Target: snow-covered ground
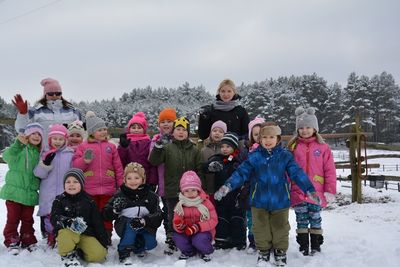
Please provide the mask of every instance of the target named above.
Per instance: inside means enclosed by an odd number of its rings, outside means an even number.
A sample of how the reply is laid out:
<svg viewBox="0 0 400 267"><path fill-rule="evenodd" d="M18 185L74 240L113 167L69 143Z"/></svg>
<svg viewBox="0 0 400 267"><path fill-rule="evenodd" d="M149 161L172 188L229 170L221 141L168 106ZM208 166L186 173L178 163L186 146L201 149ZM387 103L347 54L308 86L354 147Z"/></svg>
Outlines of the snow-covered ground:
<svg viewBox="0 0 400 267"><path fill-rule="evenodd" d="M322 212L323 225L325 242L322 246L322 253L312 257L305 257L297 252L298 248L295 238L295 217L294 212L290 210L290 222L292 227L289 238L290 245L288 252L288 266L308 266L312 267L331 266L349 266L353 267L376 266L394 267L400 265L400 192L393 190L377 190L363 185L363 194L366 203L362 204L351 203L351 184L347 182L337 182L338 193L336 202L330 207ZM8 255L6 247L0 245L0 266L14 267L27 266L59 266L60 260L56 249L48 249L44 240L39 240L39 250L33 252L23 251L17 256ZM205 263L199 258L190 259L186 262L186 266L198 267L203 266L255 266L257 255L249 255L241 251L232 250L228 251L216 251L211 262ZM179 252L172 256L163 256L165 234L161 226L156 236L160 245L155 249L144 259L134 259L134 266L185 266L184 262L177 260ZM91 267L100 266L119 266L116 248L119 239L113 235L113 245L110 249L106 262L99 264L87 264ZM4 227L6 215L6 209L3 200L0 200L0 229ZM400 159L383 159L371 161L389 165L400 164ZM0 164L0 187L4 182L4 177L8 167L4 164ZM340 158L348 152L341 150L334 150L335 160L345 160ZM388 154L397 152L379 151L370 150L367 154ZM37 237L40 236L38 217L35 217L35 226ZM347 176L349 170L337 170L338 175ZM400 176L400 171L390 171L383 174ZM373 170L374 174L381 173L381 169ZM3 235L0 240L3 244Z"/></svg>

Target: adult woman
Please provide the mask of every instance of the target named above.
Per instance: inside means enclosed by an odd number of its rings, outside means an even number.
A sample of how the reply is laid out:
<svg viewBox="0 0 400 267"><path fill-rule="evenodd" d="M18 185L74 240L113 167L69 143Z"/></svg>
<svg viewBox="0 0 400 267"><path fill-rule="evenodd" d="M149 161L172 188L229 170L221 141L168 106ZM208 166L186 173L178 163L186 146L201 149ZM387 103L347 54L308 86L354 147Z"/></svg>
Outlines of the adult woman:
<svg viewBox="0 0 400 267"><path fill-rule="evenodd" d="M240 140L247 138L249 118L247 111L237 102L241 97L237 93L235 85L231 79L224 79L219 85L215 102L213 104L202 107L200 112L198 130L199 138L203 140L209 137L212 124L216 121L221 120L227 124L227 131L234 132L238 135Z"/></svg>
<svg viewBox="0 0 400 267"><path fill-rule="evenodd" d="M58 81L51 78L46 78L41 81L41 85L43 86L43 97L39 100L35 106L28 109L27 101L24 101L21 95L17 94L12 102L16 107L18 111L15 127L18 132L23 132L27 124L31 122L35 122L40 123L44 130L43 140L47 140L47 132L49 125L56 124L63 124L70 123L77 120L81 120L81 114L73 105L62 97L62 89ZM43 143L48 147L48 141Z"/></svg>

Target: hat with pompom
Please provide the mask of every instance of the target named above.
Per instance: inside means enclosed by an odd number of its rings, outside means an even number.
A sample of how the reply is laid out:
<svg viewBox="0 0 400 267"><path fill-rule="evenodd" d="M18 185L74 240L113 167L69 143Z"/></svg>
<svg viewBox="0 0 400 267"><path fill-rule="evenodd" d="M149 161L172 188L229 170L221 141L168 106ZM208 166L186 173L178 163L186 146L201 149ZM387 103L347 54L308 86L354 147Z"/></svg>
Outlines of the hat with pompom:
<svg viewBox="0 0 400 267"><path fill-rule="evenodd" d="M85 133L85 130L83 126L83 122L79 120L77 120L68 124L68 131L69 135L74 134L78 134L82 137L84 137Z"/></svg>
<svg viewBox="0 0 400 267"><path fill-rule="evenodd" d="M96 114L92 111L87 111L85 118L86 118L86 126L88 134L88 135L92 135L95 131L103 128L107 128L107 127L104 120L96 116Z"/></svg>
<svg viewBox="0 0 400 267"><path fill-rule="evenodd" d="M146 133L148 126L148 124L144 113L142 112L138 112L134 114L128 123L128 132L130 128L133 124L139 124L144 129L144 133Z"/></svg>
<svg viewBox="0 0 400 267"><path fill-rule="evenodd" d="M50 78L46 78L41 81L41 85L42 85L44 89L43 90L44 96L46 93L53 92L62 92L62 89L58 81L54 79Z"/></svg>
<svg viewBox="0 0 400 267"><path fill-rule="evenodd" d="M198 191L202 191L202 186L201 181L198 175L193 171L188 171L184 173L183 174L180 181L180 189L183 193L184 190L192 188L198 190Z"/></svg>
<svg viewBox="0 0 400 267"><path fill-rule="evenodd" d="M314 128L318 134L319 131L318 120L316 116L315 115L315 108L311 107L304 109L303 107L299 107L295 109L296 121L296 131L300 128L307 127Z"/></svg>

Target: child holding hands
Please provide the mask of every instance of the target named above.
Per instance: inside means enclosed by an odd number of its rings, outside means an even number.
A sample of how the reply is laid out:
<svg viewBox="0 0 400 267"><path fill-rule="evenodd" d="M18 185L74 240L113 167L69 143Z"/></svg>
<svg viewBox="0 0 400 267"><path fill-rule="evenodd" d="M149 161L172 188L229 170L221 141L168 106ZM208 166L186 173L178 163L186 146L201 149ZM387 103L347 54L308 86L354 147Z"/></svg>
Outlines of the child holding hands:
<svg viewBox="0 0 400 267"><path fill-rule="evenodd" d="M4 161L8 164L9 169L5 177L5 183L0 192L0 198L6 200L5 204L7 208L7 220L3 231L4 239L4 244L8 249L11 254L15 255L19 253L19 247L30 249L34 247L37 242L34 232L33 224L34 222L33 218L34 206L38 204L39 196L38 197L39 180L34 174L33 169L38 163L42 147L43 127L38 123L29 123L25 129L24 134L19 134L16 140L9 148L4 151L3 156ZM18 227L21 222L20 232L18 234Z"/></svg>
<svg viewBox="0 0 400 267"><path fill-rule="evenodd" d="M126 265L131 265L130 254L132 251L139 257L144 257L146 251L153 249L157 246L156 236L157 228L161 225L162 217L162 213L159 204L158 196L151 190L150 185L145 183L146 179L145 170L141 164L134 162L129 164L125 167L124 174L124 181L119 190L109 201L103 211L103 216L108 220L115 220L115 228L117 233L121 238L118 248L119 258L120 262Z"/></svg>
<svg viewBox="0 0 400 267"><path fill-rule="evenodd" d="M298 107L295 112L296 116L296 132L293 138L289 141L288 146L292 152L296 161L308 175L310 181L314 186L321 200L320 204L312 201L300 190L297 184L292 183L291 190L291 204L294 208L296 216L297 227L296 231L297 235L296 239L300 246L299 251L305 256L309 254L309 246L311 240L311 255L321 251L320 246L323 242L321 220L321 208L327 207L327 202L333 201L336 190L336 171L332 153L329 147L318 133L319 129L317 117L315 115L315 109L311 107L305 110L304 108Z"/></svg>
<svg viewBox="0 0 400 267"><path fill-rule="evenodd" d="M215 234L215 228L218 222L216 211L208 196L203 190L201 186L201 180L194 171L187 171L182 176L180 183L179 201L174 210L173 226L175 231L173 235L173 239L177 247L182 253L179 259L186 259L195 255L198 253L203 260L207 262L211 260L210 256L214 250L212 244Z"/></svg>
<svg viewBox="0 0 400 267"><path fill-rule="evenodd" d="M71 266L83 266L78 259L78 253L82 259L88 262L100 262L104 260L107 254L108 237L103 224L101 216L93 199L84 191L85 181L84 173L80 169L72 168L65 173L63 177L65 192L57 196L53 203L51 213L51 222L55 227L54 231L58 246L58 252L61 257L62 265L66 267Z"/></svg>
<svg viewBox="0 0 400 267"><path fill-rule="evenodd" d="M253 232L258 253L257 266L268 266L270 258L270 253L273 252L275 260L275 265L280 266L286 265L286 253L289 244L288 239L290 227L288 219L290 203L289 192L289 181L286 174L289 174L291 178L307 196L317 203L319 199L312 184L305 173L296 163L291 153L281 147L280 143L281 137L281 131L280 127L273 123L264 123L261 128L259 141L260 145L254 152L250 153L248 159L244 161L219 190L215 194L215 199L219 200L226 196L229 192L238 188L246 181L250 181L250 200L253 222Z"/></svg>

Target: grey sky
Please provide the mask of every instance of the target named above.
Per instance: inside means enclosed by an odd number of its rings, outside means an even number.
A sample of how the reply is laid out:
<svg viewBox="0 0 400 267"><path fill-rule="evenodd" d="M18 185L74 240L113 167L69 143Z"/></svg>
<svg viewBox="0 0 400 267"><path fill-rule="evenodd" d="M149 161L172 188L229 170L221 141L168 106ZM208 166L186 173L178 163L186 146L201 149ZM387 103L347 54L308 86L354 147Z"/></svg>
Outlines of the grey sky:
<svg viewBox="0 0 400 267"><path fill-rule="evenodd" d="M54 1L48 0L0 0L0 95L8 102L17 91L33 103L41 97L42 89L39 83L42 78L51 77L61 81L65 98L77 101L86 100L119 98L123 93L137 87L177 87L187 81L193 86L202 84L211 92L215 92L215 88L222 79L230 77L238 84L259 81L272 77L317 73L330 83L337 82L344 85L351 71L370 76L386 71L392 74L398 84L400 79L400 15L400 1L334 0L246 0L241 1L227 0L161 0L157 1L149 0L69 0L59 1L33 12L29 12Z"/></svg>

